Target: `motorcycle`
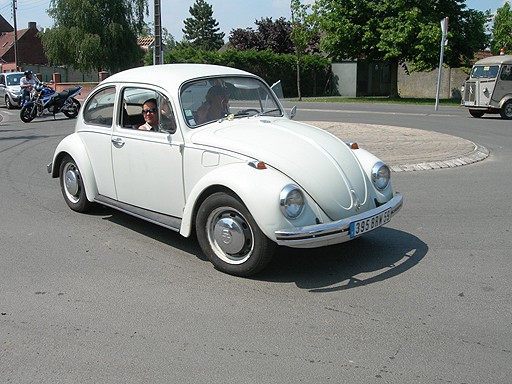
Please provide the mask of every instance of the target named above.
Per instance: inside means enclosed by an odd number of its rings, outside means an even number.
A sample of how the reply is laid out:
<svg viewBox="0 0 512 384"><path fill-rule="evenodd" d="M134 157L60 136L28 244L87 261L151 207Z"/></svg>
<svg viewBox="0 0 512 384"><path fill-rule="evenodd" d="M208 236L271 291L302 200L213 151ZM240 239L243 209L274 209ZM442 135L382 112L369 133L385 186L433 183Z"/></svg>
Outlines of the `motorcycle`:
<svg viewBox="0 0 512 384"><path fill-rule="evenodd" d="M61 92L57 93L55 90L43 83L40 83L35 85L30 96L29 100L25 101L20 112L20 117L23 122L28 123L38 116L42 116L45 111L52 113L55 119L55 114L61 112L69 118L75 118L78 114L80 107L80 102L74 98L80 93L82 88L81 86L65 89Z"/></svg>

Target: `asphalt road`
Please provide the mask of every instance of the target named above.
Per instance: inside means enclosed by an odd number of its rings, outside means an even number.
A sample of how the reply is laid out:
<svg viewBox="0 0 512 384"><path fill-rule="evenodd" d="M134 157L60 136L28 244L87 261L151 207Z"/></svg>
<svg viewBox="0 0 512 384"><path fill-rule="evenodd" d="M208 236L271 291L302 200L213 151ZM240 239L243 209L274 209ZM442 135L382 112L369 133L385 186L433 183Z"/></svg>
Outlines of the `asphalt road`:
<svg viewBox="0 0 512 384"><path fill-rule="evenodd" d="M215 271L202 255L196 241L101 206L86 216L69 211L61 196L58 181L49 177L45 169L59 140L73 130L73 120L48 118L23 125L15 112L0 109L5 118L0 124L0 376L3 383L356 383L511 383L512 377L512 290L510 282L512 209L510 204L512 149L512 123L493 117L474 119L463 109L380 105L300 103L297 120L355 123L419 129L463 138L487 148L490 156L476 163L453 168L393 173L394 187L405 195L404 207L389 225L352 242L318 250L280 249L269 268L253 279L236 278ZM398 141L388 154L406 150Z"/></svg>

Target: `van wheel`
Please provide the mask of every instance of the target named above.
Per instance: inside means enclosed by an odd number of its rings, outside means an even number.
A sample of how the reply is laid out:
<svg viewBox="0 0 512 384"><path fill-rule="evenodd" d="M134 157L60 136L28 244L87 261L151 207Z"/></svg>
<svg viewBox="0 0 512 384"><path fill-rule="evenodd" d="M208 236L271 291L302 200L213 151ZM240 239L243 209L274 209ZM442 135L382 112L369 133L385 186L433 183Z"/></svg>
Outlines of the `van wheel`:
<svg viewBox="0 0 512 384"><path fill-rule="evenodd" d="M512 119L512 100L509 100L505 102L500 110L500 114L503 119Z"/></svg>
<svg viewBox="0 0 512 384"><path fill-rule="evenodd" d="M481 118L484 114L484 112L483 111L470 109L469 112L471 115L472 116L476 118Z"/></svg>

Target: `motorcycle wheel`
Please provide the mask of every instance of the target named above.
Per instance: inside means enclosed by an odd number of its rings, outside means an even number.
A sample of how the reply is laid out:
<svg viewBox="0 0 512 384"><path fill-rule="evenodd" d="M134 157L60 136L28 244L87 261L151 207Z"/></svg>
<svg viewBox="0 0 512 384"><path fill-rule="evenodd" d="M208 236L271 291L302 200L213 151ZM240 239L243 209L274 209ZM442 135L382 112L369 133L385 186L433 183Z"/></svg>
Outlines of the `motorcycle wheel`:
<svg viewBox="0 0 512 384"><path fill-rule="evenodd" d="M63 114L64 113L66 117L71 118L75 118L78 114L80 107L80 102L74 98L72 98L72 103L67 109L63 110Z"/></svg>
<svg viewBox="0 0 512 384"><path fill-rule="evenodd" d="M35 105L31 105L27 106L23 106L20 112L20 117L23 122L28 123L30 122L36 117L37 113L37 109L36 109Z"/></svg>

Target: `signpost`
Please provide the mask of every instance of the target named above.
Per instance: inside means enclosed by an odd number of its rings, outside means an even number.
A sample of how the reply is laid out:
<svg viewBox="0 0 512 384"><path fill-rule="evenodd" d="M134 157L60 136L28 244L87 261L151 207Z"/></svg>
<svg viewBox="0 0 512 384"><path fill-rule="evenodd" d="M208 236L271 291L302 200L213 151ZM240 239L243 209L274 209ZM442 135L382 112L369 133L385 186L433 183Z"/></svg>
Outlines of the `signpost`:
<svg viewBox="0 0 512 384"><path fill-rule="evenodd" d="M441 47L439 67L437 87L436 98L435 108L436 112L438 110L439 102L440 88L441 84L442 72L444 53L444 48L447 43L446 37L447 37L448 28L448 24L449 18L445 17L441 22L442 37L441 42Z"/></svg>

